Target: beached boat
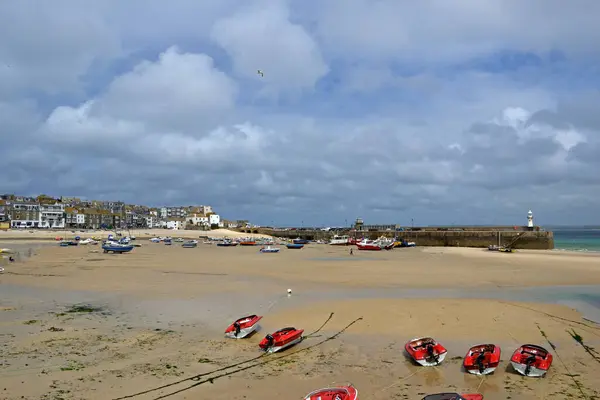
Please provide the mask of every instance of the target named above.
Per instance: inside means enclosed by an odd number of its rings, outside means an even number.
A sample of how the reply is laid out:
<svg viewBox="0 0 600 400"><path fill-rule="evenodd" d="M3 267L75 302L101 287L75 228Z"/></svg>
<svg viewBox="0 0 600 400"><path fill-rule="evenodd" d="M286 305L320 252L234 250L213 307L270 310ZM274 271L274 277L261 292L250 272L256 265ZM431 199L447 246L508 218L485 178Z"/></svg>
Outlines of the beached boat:
<svg viewBox="0 0 600 400"><path fill-rule="evenodd" d="M447 350L439 343L432 338L428 337L421 338L415 338L405 344L405 349L411 358L420 365L425 366L434 366L443 362L447 354Z"/></svg>
<svg viewBox="0 0 600 400"><path fill-rule="evenodd" d="M302 336L304 330L291 327L287 327L270 334L266 335L259 344L259 347L263 350L269 353L273 353L292 346L302 341L303 337Z"/></svg>
<svg viewBox="0 0 600 400"><path fill-rule="evenodd" d="M182 246L184 248L193 248L197 247L198 242L195 240L191 240L183 243Z"/></svg>
<svg viewBox="0 0 600 400"><path fill-rule="evenodd" d="M304 400L358 400L358 390L354 387L349 384L348 385L335 387L329 387L316 390L310 393L304 397Z"/></svg>
<svg viewBox="0 0 600 400"><path fill-rule="evenodd" d="M296 238L291 241L295 244L309 244L309 240L300 238Z"/></svg>
<svg viewBox="0 0 600 400"><path fill-rule="evenodd" d="M135 247L131 245L122 244L115 242L106 242L101 246L105 253L110 253L108 252L117 253L123 253L130 252Z"/></svg>
<svg viewBox="0 0 600 400"><path fill-rule="evenodd" d="M233 247L238 245L239 243L234 241L228 240L227 239L221 242L217 243L217 246L222 247Z"/></svg>
<svg viewBox="0 0 600 400"><path fill-rule="evenodd" d="M7 248L2 248L1 250L0 248L0 253L8 254L12 254L14 252L11 249Z"/></svg>
<svg viewBox="0 0 600 400"><path fill-rule="evenodd" d="M551 366L554 356L545 349L543 347L531 344L524 344L514 352L511 358L511 364L516 371L522 375L532 377L541 377L545 375Z"/></svg>
<svg viewBox="0 0 600 400"><path fill-rule="evenodd" d="M328 244L332 245L345 246L350 244L350 240L348 236L346 235L341 236L337 235L335 235Z"/></svg>
<svg viewBox="0 0 600 400"><path fill-rule="evenodd" d="M256 241L250 240L240 241L239 244L241 246L254 246L256 245Z"/></svg>
<svg viewBox="0 0 600 400"><path fill-rule="evenodd" d="M260 249L260 252L263 253L277 253L281 250L280 249L275 247L268 246Z"/></svg>
<svg viewBox="0 0 600 400"><path fill-rule="evenodd" d="M358 250L371 251L378 251L382 250L382 246L378 243L374 241L368 240L363 239L361 242L357 242L356 245L358 249Z"/></svg>
<svg viewBox="0 0 600 400"><path fill-rule="evenodd" d="M285 246L289 249L302 249L304 246L304 244L290 243L289 243Z"/></svg>
<svg viewBox="0 0 600 400"><path fill-rule="evenodd" d="M482 344L471 347L464 358L463 365L466 371L472 374L479 375L486 375L494 372L499 364L501 356L501 349L499 346L492 344Z"/></svg>
<svg viewBox="0 0 600 400"><path fill-rule="evenodd" d="M427 395L421 399L423 400L483 400L483 395L479 394L460 394L451 392L449 393L440 393Z"/></svg>
<svg viewBox="0 0 600 400"><path fill-rule="evenodd" d="M235 339L240 339L246 337L259 328L258 322L262 319L262 316L252 315L240 318L231 324L225 331L225 337Z"/></svg>

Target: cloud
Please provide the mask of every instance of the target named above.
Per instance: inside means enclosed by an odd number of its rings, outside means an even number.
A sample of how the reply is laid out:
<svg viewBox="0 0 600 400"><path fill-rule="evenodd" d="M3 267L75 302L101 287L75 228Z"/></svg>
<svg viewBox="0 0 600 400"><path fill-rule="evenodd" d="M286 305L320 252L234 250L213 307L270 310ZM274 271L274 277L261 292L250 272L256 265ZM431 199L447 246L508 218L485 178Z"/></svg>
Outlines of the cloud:
<svg viewBox="0 0 600 400"><path fill-rule="evenodd" d="M0 5L1 34L12 39L0 45L0 140L5 150L0 160L0 187L9 192L81 196L151 204L211 204L226 218L249 218L257 223L340 225L361 216L368 222L513 224L523 223L527 210L532 209L541 223L586 223L600 193L599 167L600 153L600 92L588 89L599 78L588 67L598 58L594 40L600 32L589 10L552 1L478 3L466 0L453 3L376 1L316 2L291 0L211 3L107 2L85 6L64 0L29 14L27 2ZM556 86L557 70L564 74L565 85ZM24 35L26 26L36 26L36 35Z"/></svg>

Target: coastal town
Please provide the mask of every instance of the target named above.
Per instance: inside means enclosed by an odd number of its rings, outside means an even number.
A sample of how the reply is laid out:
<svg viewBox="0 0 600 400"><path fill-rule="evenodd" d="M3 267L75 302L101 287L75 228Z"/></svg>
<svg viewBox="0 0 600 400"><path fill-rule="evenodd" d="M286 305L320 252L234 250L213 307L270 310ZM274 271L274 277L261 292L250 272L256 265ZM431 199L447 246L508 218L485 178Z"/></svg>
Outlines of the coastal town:
<svg viewBox="0 0 600 400"><path fill-rule="evenodd" d="M223 218L209 205L166 207L151 207L143 205L129 204L119 201L86 200L75 197L53 197L42 194L36 197L32 197L10 194L0 195L0 229L145 229L169 229L206 230L222 228L233 229L249 226L248 220L228 220Z"/></svg>

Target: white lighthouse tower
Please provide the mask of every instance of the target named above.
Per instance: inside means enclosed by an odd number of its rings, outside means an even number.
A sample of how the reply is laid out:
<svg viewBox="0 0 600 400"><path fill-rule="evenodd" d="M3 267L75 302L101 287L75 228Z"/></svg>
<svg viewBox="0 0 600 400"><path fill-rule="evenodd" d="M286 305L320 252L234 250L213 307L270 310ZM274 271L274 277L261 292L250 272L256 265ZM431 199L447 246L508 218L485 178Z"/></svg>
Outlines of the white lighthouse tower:
<svg viewBox="0 0 600 400"><path fill-rule="evenodd" d="M528 223L527 225L530 230L533 230L534 226L533 219L533 214L531 210L528 211L527 219Z"/></svg>

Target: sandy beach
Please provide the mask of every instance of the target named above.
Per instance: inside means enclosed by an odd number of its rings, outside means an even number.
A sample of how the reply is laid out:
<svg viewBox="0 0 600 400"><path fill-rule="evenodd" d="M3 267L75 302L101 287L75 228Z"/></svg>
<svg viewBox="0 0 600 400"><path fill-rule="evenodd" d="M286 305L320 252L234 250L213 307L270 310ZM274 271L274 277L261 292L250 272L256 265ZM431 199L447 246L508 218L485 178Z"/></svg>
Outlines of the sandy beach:
<svg viewBox="0 0 600 400"><path fill-rule="evenodd" d="M572 333L579 335L586 346L600 348L600 325L594 323L600 285L600 256L563 252L524 251L508 254L461 248L413 248L349 255L349 248L310 244L300 251L283 249L277 254L261 254L256 247L223 248L203 244L191 249L149 243L147 236L197 237L205 232L152 232L134 232L142 246L124 255L103 254L96 246L60 247L49 241L40 244L0 232L0 248L16 247L23 256L0 275L0 399L115 399L181 380L185 381L131 398L152 399L195 385L166 399L228 399L301 398L313 389L335 383L352 382L359 390L361 399L421 399L425 394L443 391L480 392L488 399L592 398L600 395L600 357L573 339ZM288 325L315 332L333 312L333 317L315 334L291 349L256 360L267 362L221 378L217 372L193 381L184 379L259 356L258 343L265 334ZM521 378L508 366L511 353L522 343L540 344L552 351L556 359L546 378ZM492 342L502 347L502 361L496 373L481 379L461 371L462 357L472 344ZM433 336L447 347L450 356L440 366L429 368L416 366L403 355L404 342L419 336ZM245 340L224 340L223 329L236 318L255 313L263 316L261 332ZM355 323L338 336L326 341L356 319Z"/></svg>

